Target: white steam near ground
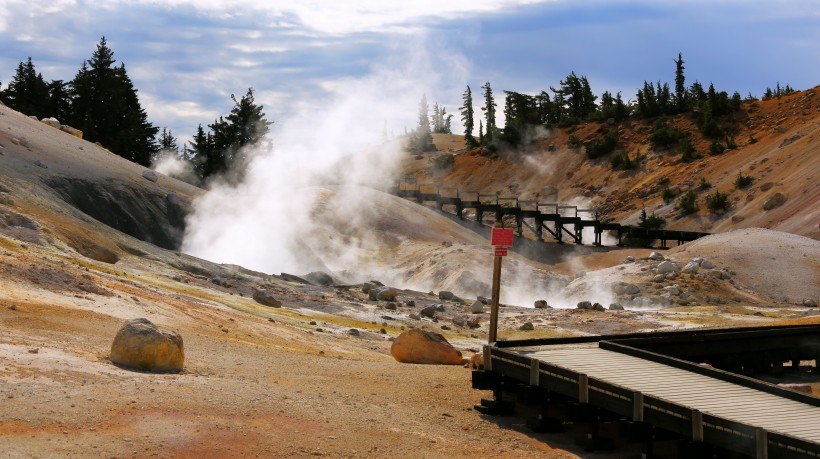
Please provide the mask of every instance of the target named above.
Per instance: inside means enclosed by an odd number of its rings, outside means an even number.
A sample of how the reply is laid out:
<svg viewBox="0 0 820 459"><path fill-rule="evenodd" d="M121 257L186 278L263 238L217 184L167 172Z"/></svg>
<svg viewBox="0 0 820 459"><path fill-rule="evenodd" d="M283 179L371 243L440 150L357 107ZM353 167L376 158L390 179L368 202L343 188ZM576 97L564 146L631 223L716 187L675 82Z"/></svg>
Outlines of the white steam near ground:
<svg viewBox="0 0 820 459"><path fill-rule="evenodd" d="M212 182L207 193L196 201L189 216L182 251L220 263L236 264L263 272L301 274L323 270L345 282L360 282L375 278L395 287L423 290L449 289L467 298L490 295L492 255L488 242L473 235L442 235L429 220L433 214L423 214L382 196L373 189L385 189L396 181L398 163L405 153L400 138L386 143L383 135L385 120L399 112L404 113L408 129L416 127L419 99L425 93L431 106L437 98L427 89L444 76L438 73L442 62L421 53L412 53L398 65L384 66L365 78L347 81L337 87L337 98L322 105L325 109L278 121L271 138L246 152L250 160L242 183ZM521 260L506 260L501 302L529 306L537 299L547 299L553 306L572 307L561 293L568 280ZM460 91L468 73L448 55L446 67L453 91ZM156 170L179 177L187 173L170 157L158 161Z"/></svg>

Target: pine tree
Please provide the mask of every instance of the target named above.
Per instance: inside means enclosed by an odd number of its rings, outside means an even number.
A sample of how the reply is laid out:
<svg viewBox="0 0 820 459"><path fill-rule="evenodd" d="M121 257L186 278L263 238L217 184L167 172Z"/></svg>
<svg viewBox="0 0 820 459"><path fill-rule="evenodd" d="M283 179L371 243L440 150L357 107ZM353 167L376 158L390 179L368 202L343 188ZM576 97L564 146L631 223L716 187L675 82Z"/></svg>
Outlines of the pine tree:
<svg viewBox="0 0 820 459"><path fill-rule="evenodd" d="M674 62L676 63L675 80L675 102L678 113L683 113L688 109L686 87L685 89L684 62L682 58L682 53L679 52L678 59Z"/></svg>
<svg viewBox="0 0 820 459"><path fill-rule="evenodd" d="M492 92L490 82L486 82L484 86L483 85L485 103L482 109L485 113L486 122L486 132L481 142L484 143L492 143L494 132L496 129L495 117L496 113L496 104Z"/></svg>
<svg viewBox="0 0 820 459"><path fill-rule="evenodd" d="M172 134L171 130L164 127L160 132L159 145L160 150L164 152L168 152L173 153L176 157L180 153L176 138Z"/></svg>
<svg viewBox="0 0 820 459"><path fill-rule="evenodd" d="M104 36L97 47L90 60L86 61L70 84L71 106L68 123L83 131L86 140L99 142L113 152L141 165L148 166L158 149L155 139L158 129L147 121L147 116L139 102L136 91L123 64L116 68L113 51L109 48Z"/></svg>
<svg viewBox="0 0 820 459"><path fill-rule="evenodd" d="M476 139L474 138L472 133L474 128L474 113L471 90L468 84L465 92L463 94L463 106L460 107L461 119L464 129L464 139L469 147L473 147L477 145Z"/></svg>
<svg viewBox="0 0 820 459"><path fill-rule="evenodd" d="M419 104L418 123L416 128L409 137L409 144L408 146L411 151L423 152L428 151L435 151L435 147L432 141L431 126L429 116L429 107L427 102L426 95L423 95Z"/></svg>
<svg viewBox="0 0 820 459"><path fill-rule="evenodd" d="M48 116L53 117L62 122L67 120L71 112L70 97L68 88L68 84L61 80L53 80L48 85L48 95L46 109Z"/></svg>
<svg viewBox="0 0 820 459"><path fill-rule="evenodd" d="M5 90L0 91L0 99L9 107L22 113L39 118L50 116L47 112L48 100L48 85L44 80L41 74L37 73L30 56L26 62L20 62L12 79Z"/></svg>

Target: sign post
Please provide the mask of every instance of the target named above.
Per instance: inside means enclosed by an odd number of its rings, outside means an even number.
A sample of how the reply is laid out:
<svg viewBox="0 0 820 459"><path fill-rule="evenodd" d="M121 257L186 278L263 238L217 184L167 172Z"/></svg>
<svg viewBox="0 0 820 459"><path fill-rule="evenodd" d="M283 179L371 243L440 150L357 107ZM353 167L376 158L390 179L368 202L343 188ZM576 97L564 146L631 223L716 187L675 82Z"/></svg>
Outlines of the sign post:
<svg viewBox="0 0 820 459"><path fill-rule="evenodd" d="M508 254L508 248L513 245L513 229L497 228L492 228L491 243L494 248L494 257L493 278L491 302L491 311L488 342L491 344L497 341L497 335L500 295L500 278L502 258Z"/></svg>

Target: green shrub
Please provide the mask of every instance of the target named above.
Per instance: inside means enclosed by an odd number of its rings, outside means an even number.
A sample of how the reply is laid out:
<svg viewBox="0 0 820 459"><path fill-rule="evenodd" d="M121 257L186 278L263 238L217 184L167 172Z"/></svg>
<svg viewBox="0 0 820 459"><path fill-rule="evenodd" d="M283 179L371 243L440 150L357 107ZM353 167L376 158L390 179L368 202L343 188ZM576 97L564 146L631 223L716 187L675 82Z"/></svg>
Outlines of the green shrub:
<svg viewBox="0 0 820 459"><path fill-rule="evenodd" d="M747 187L753 183L754 178L750 176L744 176L741 171L736 179L735 178L734 184L737 189L742 189Z"/></svg>
<svg viewBox="0 0 820 459"><path fill-rule="evenodd" d="M680 146L677 150L682 153L681 160L687 163L693 162L695 160L700 158L700 157L691 141L687 138L682 141Z"/></svg>
<svg viewBox="0 0 820 459"><path fill-rule="evenodd" d="M666 123L664 119L658 119L653 126L653 131L649 138L651 146L657 149L668 149L690 137L690 133L686 131L673 127L669 127Z"/></svg>
<svg viewBox="0 0 820 459"><path fill-rule="evenodd" d="M589 159L595 159L611 153L615 150L618 140L618 131L613 129L609 131L601 138L590 140L586 145L586 154Z"/></svg>
<svg viewBox="0 0 820 459"><path fill-rule="evenodd" d="M665 188L664 188L661 194L662 200L663 198L664 203L668 204L669 203L674 199L675 195L674 191L667 187Z"/></svg>
<svg viewBox="0 0 820 459"><path fill-rule="evenodd" d="M648 229L655 229L662 228L666 224L666 220L664 218L657 216L653 212L651 216L647 216L645 208L643 208L640 216L639 225L640 227Z"/></svg>
<svg viewBox="0 0 820 459"><path fill-rule="evenodd" d="M454 154L445 154L437 157L433 159L433 168L440 171L443 170L449 170L452 168L454 161Z"/></svg>
<svg viewBox="0 0 820 459"><path fill-rule="evenodd" d="M698 211L697 198L696 194L691 189L681 196L678 201L677 208L681 213L685 215L694 213Z"/></svg>
<svg viewBox="0 0 820 459"><path fill-rule="evenodd" d="M714 193L707 195L705 199L707 208L713 211L724 210L728 209L730 205L728 197L728 194L722 193L715 191Z"/></svg>
<svg viewBox="0 0 820 459"><path fill-rule="evenodd" d="M704 178L706 177L702 177L701 180L701 181L698 187L701 190L705 190L710 189L712 185Z"/></svg>
<svg viewBox="0 0 820 459"><path fill-rule="evenodd" d="M710 146L710 155L715 156L722 154L726 149L726 147L718 142L715 141L714 140Z"/></svg>
<svg viewBox="0 0 820 459"><path fill-rule="evenodd" d="M749 145L754 144L759 140L752 136L750 136L748 140Z"/></svg>
<svg viewBox="0 0 820 459"><path fill-rule="evenodd" d="M568 138L568 145L573 148L576 149L580 148L581 144L581 140L574 134L570 134Z"/></svg>
<svg viewBox="0 0 820 459"><path fill-rule="evenodd" d="M610 163L613 169L620 170L629 170L637 168L639 163L643 160L643 156L637 154L635 158L631 159L626 152L621 152L612 156Z"/></svg>

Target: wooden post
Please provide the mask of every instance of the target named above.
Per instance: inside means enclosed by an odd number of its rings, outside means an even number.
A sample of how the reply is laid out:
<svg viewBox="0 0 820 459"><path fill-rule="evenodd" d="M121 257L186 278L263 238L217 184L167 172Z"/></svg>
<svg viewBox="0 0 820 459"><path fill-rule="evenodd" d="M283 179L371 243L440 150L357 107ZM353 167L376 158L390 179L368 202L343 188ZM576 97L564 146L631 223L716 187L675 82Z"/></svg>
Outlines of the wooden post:
<svg viewBox="0 0 820 459"><path fill-rule="evenodd" d="M489 338L488 340L490 344L495 343L497 339L498 318L499 312L500 282L501 265L503 256L495 256L494 262L493 275L492 295L491 302L491 312L489 330Z"/></svg>
<svg viewBox="0 0 820 459"><path fill-rule="evenodd" d="M588 376L585 374L579 374L578 379L578 386L579 394L578 398L580 403L589 403L589 395Z"/></svg>
<svg viewBox="0 0 820 459"><path fill-rule="evenodd" d="M692 410L692 437L693 441L703 442L703 420L702 413L698 410Z"/></svg>
<svg viewBox="0 0 820 459"><path fill-rule="evenodd" d="M637 391L633 393L633 420L639 422L643 422L644 418L644 398L642 392Z"/></svg>
<svg viewBox="0 0 820 459"><path fill-rule="evenodd" d="M768 450L767 431L761 428L757 428L755 432L756 448L756 459L768 459Z"/></svg>

